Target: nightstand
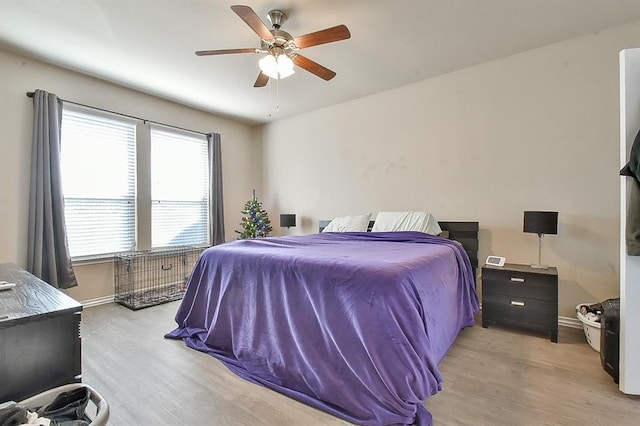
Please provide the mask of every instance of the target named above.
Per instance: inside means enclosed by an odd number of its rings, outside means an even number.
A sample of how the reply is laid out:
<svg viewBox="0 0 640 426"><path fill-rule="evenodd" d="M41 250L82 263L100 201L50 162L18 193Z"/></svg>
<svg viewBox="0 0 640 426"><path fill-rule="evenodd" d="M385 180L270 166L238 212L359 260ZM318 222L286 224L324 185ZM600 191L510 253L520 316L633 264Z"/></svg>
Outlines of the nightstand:
<svg viewBox="0 0 640 426"><path fill-rule="evenodd" d="M558 331L558 276L556 267L545 269L532 268L528 265L512 264L507 263L502 267L498 267L486 265L482 266L482 327L487 328L489 324L494 323L517 326L548 333L551 341L557 343Z"/></svg>

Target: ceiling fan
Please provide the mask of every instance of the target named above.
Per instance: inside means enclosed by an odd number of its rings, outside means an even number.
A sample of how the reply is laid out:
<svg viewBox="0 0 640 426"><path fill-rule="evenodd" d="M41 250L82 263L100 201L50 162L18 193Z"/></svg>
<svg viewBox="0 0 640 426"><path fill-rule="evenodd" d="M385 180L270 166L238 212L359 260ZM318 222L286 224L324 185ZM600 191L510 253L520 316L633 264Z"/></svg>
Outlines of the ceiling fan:
<svg viewBox="0 0 640 426"><path fill-rule="evenodd" d="M287 20L287 16L282 10L271 10L266 16L274 29L270 30L250 7L241 5L234 5L230 8L261 38L261 48L247 48L195 51L196 55L201 56L243 53L263 53L268 54L258 62L261 70L253 87L264 87L270 78L278 79L286 77L294 73L294 64L327 81L336 76L335 72L297 53L301 49L346 39L350 38L350 33L346 25L339 25L297 37L293 37L287 32L280 30L281 25Z"/></svg>

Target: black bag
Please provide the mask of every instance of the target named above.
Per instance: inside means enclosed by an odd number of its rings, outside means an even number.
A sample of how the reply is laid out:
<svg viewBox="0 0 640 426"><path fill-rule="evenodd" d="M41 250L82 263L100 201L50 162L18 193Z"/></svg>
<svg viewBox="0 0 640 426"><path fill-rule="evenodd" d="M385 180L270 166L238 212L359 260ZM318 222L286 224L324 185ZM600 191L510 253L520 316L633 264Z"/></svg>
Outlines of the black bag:
<svg viewBox="0 0 640 426"><path fill-rule="evenodd" d="M52 426L81 426L90 424L84 418L85 411L90 397L89 389L85 387L80 387L69 391L60 393L52 402L38 409L37 412L38 416L50 419Z"/></svg>

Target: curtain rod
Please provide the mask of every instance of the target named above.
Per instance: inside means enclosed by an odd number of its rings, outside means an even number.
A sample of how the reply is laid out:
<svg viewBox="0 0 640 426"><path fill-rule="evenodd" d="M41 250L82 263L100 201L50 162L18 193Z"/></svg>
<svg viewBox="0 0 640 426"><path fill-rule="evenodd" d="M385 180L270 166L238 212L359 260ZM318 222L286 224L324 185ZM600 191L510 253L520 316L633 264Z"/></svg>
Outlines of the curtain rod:
<svg viewBox="0 0 640 426"><path fill-rule="evenodd" d="M160 125L177 129L185 131L199 134L207 136L214 133L206 133L167 124L146 119L109 110L88 105L76 102L65 100L59 98L61 101L80 106L94 109L105 112L122 116L146 122ZM35 92L26 92L26 96L30 98L34 97Z"/></svg>

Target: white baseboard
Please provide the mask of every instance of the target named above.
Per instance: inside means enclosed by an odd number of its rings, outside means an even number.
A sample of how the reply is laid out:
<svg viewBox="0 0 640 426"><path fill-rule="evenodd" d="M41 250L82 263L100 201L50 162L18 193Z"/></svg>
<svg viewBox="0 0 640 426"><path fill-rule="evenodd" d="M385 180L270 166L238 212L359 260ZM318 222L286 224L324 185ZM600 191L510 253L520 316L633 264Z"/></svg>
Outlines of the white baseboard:
<svg viewBox="0 0 640 426"><path fill-rule="evenodd" d="M560 326L572 328L583 329L583 326L581 322L576 318L559 316L558 319L558 325Z"/></svg>
<svg viewBox="0 0 640 426"><path fill-rule="evenodd" d="M112 296L106 296L98 298L86 300L80 302L83 306L85 308L101 305L110 303L114 302L114 295L110 295Z"/></svg>

